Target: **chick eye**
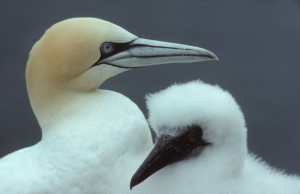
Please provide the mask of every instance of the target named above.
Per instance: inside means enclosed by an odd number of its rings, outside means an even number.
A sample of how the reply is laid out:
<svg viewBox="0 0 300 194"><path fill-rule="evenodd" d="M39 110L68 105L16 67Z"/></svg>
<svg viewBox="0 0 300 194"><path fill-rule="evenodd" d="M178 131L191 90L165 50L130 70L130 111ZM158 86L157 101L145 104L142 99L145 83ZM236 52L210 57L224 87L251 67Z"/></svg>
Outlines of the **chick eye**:
<svg viewBox="0 0 300 194"><path fill-rule="evenodd" d="M105 42L101 45L100 50L102 54L108 54L112 53L115 49L115 45L113 43L109 42Z"/></svg>
<svg viewBox="0 0 300 194"><path fill-rule="evenodd" d="M201 140L203 134L202 129L201 127L197 126L191 126L190 128L192 129L188 132L187 137L187 139L191 142L195 142Z"/></svg>

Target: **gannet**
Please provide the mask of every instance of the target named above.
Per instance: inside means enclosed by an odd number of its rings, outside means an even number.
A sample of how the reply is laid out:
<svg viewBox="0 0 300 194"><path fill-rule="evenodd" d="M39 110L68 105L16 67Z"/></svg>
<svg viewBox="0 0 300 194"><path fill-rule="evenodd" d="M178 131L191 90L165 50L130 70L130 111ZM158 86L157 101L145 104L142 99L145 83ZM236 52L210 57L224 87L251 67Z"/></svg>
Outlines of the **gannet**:
<svg viewBox="0 0 300 194"><path fill-rule="evenodd" d="M60 22L49 28L33 47L30 53L26 69L26 82L31 105L42 131L41 141L30 147L19 150L0 159L0 193L13 194L69 193L106 194L114 193L116 183L122 180L124 170L130 158L138 158L151 149L153 144L147 122L138 107L130 100L121 94L111 91L97 89L105 80L122 72L138 67L159 64L174 63L197 62L217 59L216 55L209 51L201 48L185 45L149 40L137 37L120 27L109 22L94 18L72 18Z"/></svg>
<svg viewBox="0 0 300 194"><path fill-rule="evenodd" d="M219 194L260 194L264 193L273 194L300 194L300 177L293 175L287 175L283 171L273 168L256 156L248 152L247 145L247 130L243 114L238 104L229 92L222 89L218 86L207 84L198 80L182 84L176 84L161 91L147 96L147 105L149 112L149 122L151 126L157 134L155 146L143 163L136 172L132 178L130 187L134 187L132 191L127 193L186 194L196 194L200 193Z"/></svg>

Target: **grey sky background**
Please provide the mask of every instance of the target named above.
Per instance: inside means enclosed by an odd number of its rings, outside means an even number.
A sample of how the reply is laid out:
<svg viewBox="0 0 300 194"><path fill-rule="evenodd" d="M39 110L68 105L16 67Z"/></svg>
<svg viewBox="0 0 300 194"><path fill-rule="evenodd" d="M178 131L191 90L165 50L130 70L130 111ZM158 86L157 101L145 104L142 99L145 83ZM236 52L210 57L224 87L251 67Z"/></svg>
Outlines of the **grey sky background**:
<svg viewBox="0 0 300 194"><path fill-rule="evenodd" d="M258 155L275 167L285 169L289 172L300 174L300 65L299 61L300 51L300 3L294 0L187 0L143 1L139 0L125 1L92 0L88 1L74 0L57 1L17 0L0 0L0 51L0 86L1 90L0 103L0 157L13 151L33 144L39 141L41 132L30 106L27 95L24 74L28 53L35 41L39 39L45 30L53 24L66 18L88 16L105 19L117 24L140 37L187 44L199 46L213 51L220 58L220 62L207 62L192 64L177 64L147 67L133 70L119 75L106 81L102 88L118 91L132 99L146 113L144 102L144 95L164 88L175 82L184 82L196 79L219 85L233 94L242 108L246 118L248 129L248 142L250 151Z"/></svg>

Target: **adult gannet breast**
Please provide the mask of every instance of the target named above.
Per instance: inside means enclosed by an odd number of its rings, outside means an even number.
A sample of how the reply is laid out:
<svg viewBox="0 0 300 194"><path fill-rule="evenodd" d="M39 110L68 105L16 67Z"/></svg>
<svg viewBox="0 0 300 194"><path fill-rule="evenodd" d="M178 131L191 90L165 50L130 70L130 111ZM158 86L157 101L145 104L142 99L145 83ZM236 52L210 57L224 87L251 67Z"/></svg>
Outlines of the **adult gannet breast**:
<svg viewBox="0 0 300 194"><path fill-rule="evenodd" d="M258 194L256 193L296 194L300 194L300 177L293 175L287 175L283 171L273 168L254 155L248 152L247 145L247 130L243 114L239 106L230 93L217 86L207 84L201 81L194 81L183 84L176 84L166 89L147 96L147 104L149 111L149 121L152 128L156 131L157 135L155 146L148 156L133 176L130 187L133 188L133 193L141 193L145 194L150 193L178 194L182 193L189 194L207 193L212 194L222 194L226 193L235 194Z"/></svg>
<svg viewBox="0 0 300 194"><path fill-rule="evenodd" d="M159 64L172 63L195 62L218 59L213 53L205 49L191 46L144 39L136 36L116 25L109 22L94 18L72 18L60 22L49 28L33 47L30 53L26 70L26 81L30 102L42 130L42 137L41 141L30 147L19 150L0 159L0 193L10 194L73 193L95 193L108 194L115 193L115 185L122 180L129 159L143 157L152 147L151 136L148 125L141 111L130 99L116 92L97 89L105 80L122 72L138 67Z"/></svg>

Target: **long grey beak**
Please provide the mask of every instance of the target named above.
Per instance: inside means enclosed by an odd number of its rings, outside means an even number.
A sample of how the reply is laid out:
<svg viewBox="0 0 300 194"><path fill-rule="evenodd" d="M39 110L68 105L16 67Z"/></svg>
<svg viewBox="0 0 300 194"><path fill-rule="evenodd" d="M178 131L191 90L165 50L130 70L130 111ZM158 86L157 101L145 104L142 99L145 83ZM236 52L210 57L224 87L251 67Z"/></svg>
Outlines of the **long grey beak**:
<svg viewBox="0 0 300 194"><path fill-rule="evenodd" d="M111 54L100 58L97 64L106 64L122 68L133 68L158 64L177 63L188 63L204 61L213 60L218 60L218 57L212 52L202 48L187 45L171 43L152 40L145 39L141 38L138 38L128 43L110 43L111 50Z"/></svg>

